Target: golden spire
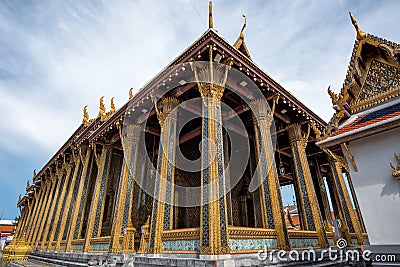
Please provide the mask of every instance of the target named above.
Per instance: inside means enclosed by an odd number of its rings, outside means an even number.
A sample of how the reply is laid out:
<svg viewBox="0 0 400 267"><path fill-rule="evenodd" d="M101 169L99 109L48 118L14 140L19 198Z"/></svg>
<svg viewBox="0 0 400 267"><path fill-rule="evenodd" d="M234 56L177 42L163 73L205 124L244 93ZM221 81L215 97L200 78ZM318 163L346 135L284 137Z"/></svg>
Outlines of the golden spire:
<svg viewBox="0 0 400 267"><path fill-rule="evenodd" d="M132 99L133 97L133 88L130 88L129 91L129 99Z"/></svg>
<svg viewBox="0 0 400 267"><path fill-rule="evenodd" d="M244 23L240 33L240 38L243 39L244 39L244 29L245 29L247 24L246 21L246 16L245 15L241 15L244 17Z"/></svg>
<svg viewBox="0 0 400 267"><path fill-rule="evenodd" d="M352 23L356 30L357 34L357 39L360 40L364 39L366 37L366 33L362 31L359 27L355 18L350 11L349 13Z"/></svg>
<svg viewBox="0 0 400 267"><path fill-rule="evenodd" d="M209 28L213 28L213 22L212 7L212 1L210 0L209 5Z"/></svg>

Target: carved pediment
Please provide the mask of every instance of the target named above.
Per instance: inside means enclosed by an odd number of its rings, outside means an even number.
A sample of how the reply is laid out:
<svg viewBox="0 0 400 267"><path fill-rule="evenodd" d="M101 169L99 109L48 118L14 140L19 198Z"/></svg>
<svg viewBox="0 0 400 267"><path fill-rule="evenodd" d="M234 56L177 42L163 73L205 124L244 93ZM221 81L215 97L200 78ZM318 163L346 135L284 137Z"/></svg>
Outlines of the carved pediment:
<svg viewBox="0 0 400 267"><path fill-rule="evenodd" d="M391 98L398 96L400 89L400 68L396 67L374 59L371 63L369 68L364 82L359 92L357 97L351 106L352 111L356 111L367 108L373 105L381 103Z"/></svg>

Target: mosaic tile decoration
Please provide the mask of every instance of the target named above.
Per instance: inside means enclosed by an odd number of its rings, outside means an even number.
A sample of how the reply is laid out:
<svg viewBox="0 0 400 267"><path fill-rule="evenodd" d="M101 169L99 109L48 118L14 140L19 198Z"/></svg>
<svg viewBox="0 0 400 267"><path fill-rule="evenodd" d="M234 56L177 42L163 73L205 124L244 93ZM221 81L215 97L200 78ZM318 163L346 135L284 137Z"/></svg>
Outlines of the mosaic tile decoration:
<svg viewBox="0 0 400 267"><path fill-rule="evenodd" d="M173 180L172 174L173 168L175 168L174 164L174 160L173 158L175 154L175 139L176 141L175 132L175 125L172 125L177 121L170 119L170 127L169 140L167 156L168 160L167 167L167 175L166 194L164 210L164 222L163 229L166 230L170 229L171 215L171 207L168 203L172 202L171 201L172 195L172 178Z"/></svg>
<svg viewBox="0 0 400 267"><path fill-rule="evenodd" d="M111 149L107 149L105 162L104 165L100 187L99 197L98 204L96 210L94 225L92 234L92 238L94 238L98 236L101 229L99 229L100 225L101 215L103 208L103 199L105 198L105 194L104 193L107 181L107 176L109 165L110 160L111 162Z"/></svg>
<svg viewBox="0 0 400 267"><path fill-rule="evenodd" d="M199 251L200 249L200 241L198 240L168 240L162 242L162 250L167 251Z"/></svg>
<svg viewBox="0 0 400 267"><path fill-rule="evenodd" d="M90 251L108 251L109 249L109 244L107 243L105 244L91 244L90 247Z"/></svg>
<svg viewBox="0 0 400 267"><path fill-rule="evenodd" d="M93 155L93 154L91 151L90 153L88 165L88 169L86 172L86 176L84 182L82 193L82 199L81 199L77 218L73 218L76 219L76 222L74 234L74 239L78 239L79 234L80 230L81 223L83 216L84 209L86 198L88 186L90 175L90 169L92 165Z"/></svg>
<svg viewBox="0 0 400 267"><path fill-rule="evenodd" d="M151 221L150 237L149 246L154 249L155 240L154 238L156 230L157 215L158 203L158 193L159 195L161 177L159 173L161 169L161 166L162 162L161 162L163 151L164 135L164 131L161 131L159 146L159 150L157 162L157 167L155 184L154 189L155 198L153 200L153 205Z"/></svg>
<svg viewBox="0 0 400 267"><path fill-rule="evenodd" d="M290 247L293 248L300 248L317 247L318 245L318 239L316 238L309 238L305 239L301 238L291 238L290 241Z"/></svg>
<svg viewBox="0 0 400 267"><path fill-rule="evenodd" d="M134 176L133 170L135 169L135 162L136 154L135 156L136 150L136 143L133 143L131 149L131 153L129 165L128 175L126 193L126 197L124 205L124 210L123 221L121 230L125 229L128 226L129 209L130 202L132 191L133 176ZM124 170L126 168L122 168L121 176L120 180L122 181L123 174L124 175L125 175ZM119 195L118 198L119 200Z"/></svg>
<svg viewBox="0 0 400 267"><path fill-rule="evenodd" d="M329 237L328 242L329 246L335 246L335 244L334 239L330 238Z"/></svg>
<svg viewBox="0 0 400 267"><path fill-rule="evenodd" d="M70 226L72 213L75 207L75 203L77 195L77 193L82 174L83 166L81 162L79 162L78 173L75 182L73 190L73 192L70 205L69 206L69 210L67 215L66 222L64 229L62 240L66 240L69 230Z"/></svg>
<svg viewBox="0 0 400 267"><path fill-rule="evenodd" d="M358 239L357 238L353 238L352 237L351 242L353 245L357 245L358 243Z"/></svg>
<svg viewBox="0 0 400 267"><path fill-rule="evenodd" d="M55 183L54 188L53 190L51 199L49 200L50 202L50 206L48 206L49 208L52 204L53 206L53 201L55 198L55 194L56 190L54 190L58 185L59 184L58 180L55 181L56 185ZM45 216L45 224L43 225L47 225L48 221L49 223L50 218L50 214L47 214L50 212L48 211L46 212L47 216ZM44 240L44 230L42 229L41 232L39 241L40 240Z"/></svg>
<svg viewBox="0 0 400 267"><path fill-rule="evenodd" d="M53 240L58 240L59 233L60 231L62 219L63 221L65 216L64 214L67 198L68 190L71 188L72 178L74 174L75 168L75 166L73 166L70 172L70 174L68 180L67 186L68 187L64 188L65 193L63 199L62 205L59 216L56 228L56 231Z"/></svg>
<svg viewBox="0 0 400 267"><path fill-rule="evenodd" d="M222 123L222 118L220 104L218 104L216 108L216 124L217 146L218 176L219 196L220 222L221 242L221 246L228 246L227 220L226 219L225 203L224 201L226 197L224 188L225 186L224 162L222 132L223 134Z"/></svg>
<svg viewBox="0 0 400 267"><path fill-rule="evenodd" d="M83 247L83 245L81 244L74 244L76 245L72 245L71 248L72 251L82 251Z"/></svg>
<svg viewBox="0 0 400 267"><path fill-rule="evenodd" d="M263 181L264 189L264 195L266 207L262 207L266 210L268 224L268 228L273 229L275 228L273 217L273 213L271 205L268 203L272 203L270 195L269 187L268 174L268 167L266 163L266 159L265 150L261 148L263 148L263 140L260 127L257 123L256 127L256 131L258 143L259 151L260 151L259 158L259 163L257 164L261 164L261 172Z"/></svg>
<svg viewBox="0 0 400 267"><path fill-rule="evenodd" d="M203 123L202 127L203 141L202 153L203 151L202 162L202 174L201 172L202 185L205 185L209 183L209 168L207 167L205 171L203 167L208 166L208 108L206 105L203 105ZM202 196L203 204L201 208L201 235L202 247L206 247L209 246L209 231L208 222L209 224L208 215L208 191L207 186L202 186Z"/></svg>
<svg viewBox="0 0 400 267"><path fill-rule="evenodd" d="M277 248L277 240L273 238L270 238L266 239L230 239L230 249L234 251L253 250L278 249Z"/></svg>
<svg viewBox="0 0 400 267"><path fill-rule="evenodd" d="M60 183L62 182L61 181L65 182L65 178L66 174L64 173L61 180L59 185L57 186L60 186L55 204L52 217L51 222L54 222L57 211L58 204L60 200L61 196L62 189L64 185ZM46 241L49 241L51 234L51 229L50 229L47 234Z"/></svg>
<svg viewBox="0 0 400 267"><path fill-rule="evenodd" d="M275 185L277 189L277 193L279 205L279 210L282 211L283 211L283 204L281 192L280 188L279 179L277 171L276 166L275 164L272 164L273 173L274 177ZM268 142L269 152L271 155L275 155L273 148L272 139L271 135L269 135L267 140ZM289 238L287 234L285 234L283 235L285 242L285 243L288 247L289 245ZM285 222L284 213L282 212L280 212L280 218L282 222ZM287 232L287 228L286 223L283 223L282 227L284 232ZM275 161L274 157L273 160Z"/></svg>
<svg viewBox="0 0 400 267"><path fill-rule="evenodd" d="M315 231L316 229L312 212L311 205L307 190L305 181L305 177L303 167L302 167L299 153L298 148L297 146L294 146L294 156L293 160L294 160L297 167L299 183L301 188L300 189L302 194L302 198L305 212L307 224L307 230Z"/></svg>
<svg viewBox="0 0 400 267"><path fill-rule="evenodd" d="M343 189L339 180L340 179L336 168L332 168L332 173L336 183L339 194L340 201L343 208L344 213L346 222L350 233L355 233L355 229L351 220L349 208L346 203L344 194Z"/></svg>
<svg viewBox="0 0 400 267"><path fill-rule="evenodd" d="M400 69L376 60L373 60L368 71L367 76L358 97L357 102L358 103L371 98L382 93L387 92L394 90L398 88L400 84Z"/></svg>

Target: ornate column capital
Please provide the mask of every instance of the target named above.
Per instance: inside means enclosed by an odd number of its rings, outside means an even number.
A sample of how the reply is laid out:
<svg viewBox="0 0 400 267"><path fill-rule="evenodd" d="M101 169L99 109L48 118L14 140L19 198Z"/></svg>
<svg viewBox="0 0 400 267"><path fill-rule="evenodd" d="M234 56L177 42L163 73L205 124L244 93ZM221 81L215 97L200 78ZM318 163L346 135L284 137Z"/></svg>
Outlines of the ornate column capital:
<svg viewBox="0 0 400 267"><path fill-rule="evenodd" d="M131 144L140 140L141 129L142 129L141 125L135 124L132 124L125 126L123 136L124 143L127 142L125 145Z"/></svg>
<svg viewBox="0 0 400 267"><path fill-rule="evenodd" d="M174 109L179 105L179 101L177 98L173 97L163 97L161 100L160 106L160 110L157 105L157 103L155 106L159 123L161 127L162 128L163 128L165 120L170 114L172 115L176 115L176 109L175 112ZM175 116L170 116L170 118L175 118ZM174 113L175 114L170 113L173 112L174 110Z"/></svg>
<svg viewBox="0 0 400 267"><path fill-rule="evenodd" d="M255 125L256 123L257 125L261 122L259 121L263 121L267 122L267 126L269 127L272 123L273 119L273 112L269 107L268 102L264 99L257 99L252 101L249 105L253 113L253 119Z"/></svg>
<svg viewBox="0 0 400 267"><path fill-rule="evenodd" d="M293 145L294 143L299 142L301 148L305 149L308 143L308 141L310 133L310 126L308 123L308 128L307 133L303 135L301 129L301 125L297 123L293 123L295 124L290 124L287 128L289 139L290 144Z"/></svg>
<svg viewBox="0 0 400 267"><path fill-rule="evenodd" d="M230 58L228 64L222 64L213 62L213 46L209 44L209 64L201 65L199 69L193 59L189 62L195 76L195 79L198 85L198 88L202 98L207 98L215 100L221 100L223 93L225 89L225 85L228 77L228 73L233 63L232 57Z"/></svg>

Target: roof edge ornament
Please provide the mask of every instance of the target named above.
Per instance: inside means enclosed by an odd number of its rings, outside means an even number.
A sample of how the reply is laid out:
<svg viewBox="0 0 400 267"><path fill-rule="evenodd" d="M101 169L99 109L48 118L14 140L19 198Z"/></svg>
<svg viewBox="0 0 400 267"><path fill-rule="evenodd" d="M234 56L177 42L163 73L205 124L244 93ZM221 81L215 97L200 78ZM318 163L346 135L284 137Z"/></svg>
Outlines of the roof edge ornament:
<svg viewBox="0 0 400 267"><path fill-rule="evenodd" d="M356 30L357 34L357 39L360 40L364 39L366 37L366 33L362 31L358 25L358 24L355 18L352 14L353 13L349 12L349 15L351 19L351 21Z"/></svg>
<svg viewBox="0 0 400 267"><path fill-rule="evenodd" d="M400 181L400 156L396 155L396 153L394 153L394 157L395 157L397 161L397 166L395 167L391 162L390 165L393 170L392 173L392 176L396 178Z"/></svg>
<svg viewBox="0 0 400 267"><path fill-rule="evenodd" d="M213 28L213 21L212 6L212 1L210 0L209 3L209 28Z"/></svg>
<svg viewBox="0 0 400 267"><path fill-rule="evenodd" d="M242 15L244 19L244 22L241 30L239 36L233 45L233 47L234 47L239 50L244 54L250 59L251 59L251 56L246 44L244 40L245 39L244 32L245 29L247 25L247 22L246 15Z"/></svg>
<svg viewBox="0 0 400 267"><path fill-rule="evenodd" d="M90 120L89 115L87 109L88 106L86 104L83 109L83 115L82 124L86 126L90 124Z"/></svg>
<svg viewBox="0 0 400 267"><path fill-rule="evenodd" d="M243 39L244 39L244 29L246 28L247 24L246 15L242 15L244 19L244 21L240 34L240 38Z"/></svg>

